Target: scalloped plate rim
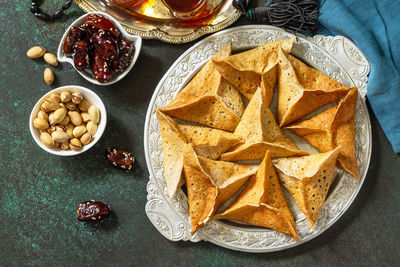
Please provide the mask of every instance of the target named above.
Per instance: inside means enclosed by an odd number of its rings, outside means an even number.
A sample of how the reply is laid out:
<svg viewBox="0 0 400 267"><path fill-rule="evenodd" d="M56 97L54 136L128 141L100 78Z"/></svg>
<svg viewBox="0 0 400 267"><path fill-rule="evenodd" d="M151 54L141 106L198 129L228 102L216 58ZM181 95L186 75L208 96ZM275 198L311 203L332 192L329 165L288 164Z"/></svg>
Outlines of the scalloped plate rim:
<svg viewBox="0 0 400 267"><path fill-rule="evenodd" d="M360 178L358 187L346 204L342 212L336 216L333 220L329 222L325 228L314 233L298 242L273 248L247 248L243 246L231 246L218 240L212 238L207 234L201 231L198 232L199 236L204 240L215 244L222 247L243 252L260 253L279 251L300 245L317 237L331 227L347 210L354 201L360 190L367 174L370 163L372 146L372 136L370 118L368 112L366 112L365 116L368 126L368 143L369 141L367 161L364 174ZM284 30L277 27L266 25L245 25L227 29L211 35L193 45L180 56L171 66L161 79L153 93L152 97L149 103L144 127L144 144L146 164L150 174L149 184L152 181L150 177L155 177L150 160L150 154L148 150L148 139L147 137L149 132L150 118L154 104L158 94L161 89L162 85L179 62L199 46L211 39L217 36L232 32L249 29L250 30L267 30L280 31L285 33L289 33ZM332 54L331 54L322 47L313 41L313 39L299 34L293 34L296 36L318 47L323 52L328 54L335 62L350 78L353 83L355 83L354 79ZM341 36L326 36L318 35L318 37L327 38L331 37L333 38L340 37L345 39L357 48L357 47L352 41L345 37ZM367 111L366 103L363 97L361 103L365 110ZM154 183L161 192L162 192L158 184L154 180ZM367 60L368 71L370 70L370 66ZM171 205L167 198L166 200L167 204ZM366 59L360 50L359 53ZM170 240L175 242L180 240ZM224 224L218 221L217 223Z"/></svg>

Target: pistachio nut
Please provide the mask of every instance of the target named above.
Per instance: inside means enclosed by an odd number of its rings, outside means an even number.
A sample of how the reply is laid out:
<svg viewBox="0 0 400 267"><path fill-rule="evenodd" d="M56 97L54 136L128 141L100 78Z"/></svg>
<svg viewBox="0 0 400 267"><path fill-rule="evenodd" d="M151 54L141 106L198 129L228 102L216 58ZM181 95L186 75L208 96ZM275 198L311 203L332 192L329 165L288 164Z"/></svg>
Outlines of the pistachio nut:
<svg viewBox="0 0 400 267"><path fill-rule="evenodd" d="M63 126L67 126L65 125L69 124L70 120L69 116L65 116L63 120L59 123L59 125Z"/></svg>
<svg viewBox="0 0 400 267"><path fill-rule="evenodd" d="M83 134L81 138L80 139L80 140L83 145L87 145L88 144L92 141L93 137L90 133L86 132L87 133Z"/></svg>
<svg viewBox="0 0 400 267"><path fill-rule="evenodd" d="M49 128L49 125L47 121L42 118L41 118L38 117L33 120L33 126L38 129L40 130L44 130Z"/></svg>
<svg viewBox="0 0 400 267"><path fill-rule="evenodd" d="M65 127L65 131L68 135L69 139L71 139L75 136L73 136L73 132L74 126L71 124L67 124Z"/></svg>
<svg viewBox="0 0 400 267"><path fill-rule="evenodd" d="M60 131L64 132L65 128L65 127L58 125L56 125L55 128L56 131Z"/></svg>
<svg viewBox="0 0 400 267"><path fill-rule="evenodd" d="M61 143L65 142L69 140L68 135L68 134L62 131L54 131L51 135L54 141L60 143Z"/></svg>
<svg viewBox="0 0 400 267"><path fill-rule="evenodd" d="M49 121L50 125L55 125L56 123L54 119L54 112L53 112L49 114Z"/></svg>
<svg viewBox="0 0 400 267"><path fill-rule="evenodd" d="M86 131L86 127L82 125L78 126L73 129L73 133L74 137L78 138L82 136Z"/></svg>
<svg viewBox="0 0 400 267"><path fill-rule="evenodd" d="M39 46L35 46L31 48L27 51L27 56L30 58L37 58L41 57L46 53L46 49L43 47Z"/></svg>
<svg viewBox="0 0 400 267"><path fill-rule="evenodd" d="M44 57L45 62L53 66L57 66L58 65L58 61L56 56L54 54L50 53L45 53L43 57Z"/></svg>
<svg viewBox="0 0 400 267"><path fill-rule="evenodd" d="M42 132L40 135L40 139L42 143L48 147L54 147L55 145L55 143L51 136L46 132Z"/></svg>
<svg viewBox="0 0 400 267"><path fill-rule="evenodd" d="M74 138L70 140L69 144L71 149L74 150L80 150L82 147L82 145L80 140L76 138Z"/></svg>
<svg viewBox="0 0 400 267"><path fill-rule="evenodd" d="M61 107L59 106L58 102L54 101L53 99L47 98L46 98L42 104L41 106L41 110L45 112L49 112L57 110L57 109Z"/></svg>
<svg viewBox="0 0 400 267"><path fill-rule="evenodd" d="M82 114L81 112L81 116L83 121L84 122L86 123L90 121L90 117L88 113L87 112L83 112Z"/></svg>
<svg viewBox="0 0 400 267"><path fill-rule="evenodd" d="M66 150L68 150L70 148L69 143L69 141L67 141L60 144L61 149Z"/></svg>
<svg viewBox="0 0 400 267"><path fill-rule="evenodd" d="M88 100L84 99L83 98L81 102L80 102L78 106L81 111L83 112L87 112L89 107L91 106L91 104Z"/></svg>
<svg viewBox="0 0 400 267"><path fill-rule="evenodd" d="M44 72L44 80L47 84L51 85L54 82L55 78L53 71L49 68L46 68Z"/></svg>
<svg viewBox="0 0 400 267"><path fill-rule="evenodd" d="M81 92L78 91L73 93L72 92L71 99L74 104L78 104L83 100L83 96Z"/></svg>
<svg viewBox="0 0 400 267"><path fill-rule="evenodd" d="M71 102L68 102L64 104L66 108L70 111L74 111L76 110L76 106L75 104Z"/></svg>
<svg viewBox="0 0 400 267"><path fill-rule="evenodd" d="M98 107L93 105L91 105L88 110L88 113L90 117L90 120L94 123L98 123L100 120L100 111Z"/></svg>
<svg viewBox="0 0 400 267"><path fill-rule="evenodd" d="M53 102L57 102L57 103L61 102L61 99L59 94L53 93L49 95L46 99L52 100Z"/></svg>
<svg viewBox="0 0 400 267"><path fill-rule="evenodd" d="M60 147L60 143L56 142L55 143L54 147L56 148Z"/></svg>
<svg viewBox="0 0 400 267"><path fill-rule="evenodd" d="M76 111L70 111L69 110L68 115L70 118L71 123L76 126L78 126L82 124L82 118L80 114Z"/></svg>
<svg viewBox="0 0 400 267"><path fill-rule="evenodd" d="M56 126L51 126L51 127L47 129L47 132L51 135L55 130L56 132Z"/></svg>
<svg viewBox="0 0 400 267"><path fill-rule="evenodd" d="M89 121L86 126L87 132L88 132L92 135L94 136L96 133L98 128L97 124L92 122L93 121Z"/></svg>
<svg viewBox="0 0 400 267"><path fill-rule="evenodd" d="M64 108L61 108L57 109L54 113L54 121L57 123L59 123L64 120L65 117L67 113L67 110Z"/></svg>
<svg viewBox="0 0 400 267"><path fill-rule="evenodd" d="M48 114L45 112L41 110L40 110L37 115L37 117L41 118L47 121L48 121Z"/></svg>
<svg viewBox="0 0 400 267"><path fill-rule="evenodd" d="M70 92L66 91L62 92L61 91L60 96L61 102L66 103L70 101L71 101L71 96Z"/></svg>

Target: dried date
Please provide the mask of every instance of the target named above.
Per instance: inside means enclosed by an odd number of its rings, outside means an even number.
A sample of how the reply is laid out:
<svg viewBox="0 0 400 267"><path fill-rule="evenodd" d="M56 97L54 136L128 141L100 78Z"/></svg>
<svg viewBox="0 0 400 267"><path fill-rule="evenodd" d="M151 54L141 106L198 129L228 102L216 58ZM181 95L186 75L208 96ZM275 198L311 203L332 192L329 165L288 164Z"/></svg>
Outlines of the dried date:
<svg viewBox="0 0 400 267"><path fill-rule="evenodd" d="M118 56L118 49L117 42L113 39L111 37L108 33L102 30L100 30L91 36L91 43L92 43L95 49L103 58L107 60L111 60Z"/></svg>
<svg viewBox="0 0 400 267"><path fill-rule="evenodd" d="M120 149L114 148L107 148L105 152L105 158L114 166L121 169L128 171L131 169L134 163L134 158L131 153Z"/></svg>
<svg viewBox="0 0 400 267"><path fill-rule="evenodd" d="M73 52L73 47L75 43L85 38L85 34L84 30L78 27L71 27L71 28L68 33L63 45L63 52L67 54L72 54Z"/></svg>
<svg viewBox="0 0 400 267"><path fill-rule="evenodd" d="M103 218L108 215L111 209L109 206L99 201L98 201L90 200L92 201L87 201L80 203L77 210L78 218L79 221L92 221L99 220Z"/></svg>
<svg viewBox="0 0 400 267"><path fill-rule="evenodd" d="M96 49L93 54L93 56L91 64L91 68L93 77L98 81L104 83L104 82L108 82L112 80L112 76L111 69L108 64L106 60L102 57L100 55Z"/></svg>
<svg viewBox="0 0 400 267"><path fill-rule="evenodd" d="M84 41L80 41L76 43L75 43L73 47L74 54L73 57L75 68L81 71L85 70L89 65L89 53L88 44Z"/></svg>
<svg viewBox="0 0 400 267"><path fill-rule="evenodd" d="M112 69L117 72L123 72L128 66L132 57L132 55L134 51L134 46L131 47L131 45L129 40L123 40L119 42L119 53L117 57L112 60L111 65Z"/></svg>
<svg viewBox="0 0 400 267"><path fill-rule="evenodd" d="M104 17L100 15L94 14L89 14L85 19L85 24L86 24L100 30L108 31L114 39L118 39L120 34L116 26L111 21Z"/></svg>

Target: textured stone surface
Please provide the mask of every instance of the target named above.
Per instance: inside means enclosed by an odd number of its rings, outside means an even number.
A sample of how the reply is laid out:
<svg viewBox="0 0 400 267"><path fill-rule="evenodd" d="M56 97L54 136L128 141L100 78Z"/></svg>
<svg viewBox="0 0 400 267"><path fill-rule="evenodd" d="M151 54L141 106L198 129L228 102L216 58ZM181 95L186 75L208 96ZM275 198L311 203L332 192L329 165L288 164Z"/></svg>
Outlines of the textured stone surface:
<svg viewBox="0 0 400 267"><path fill-rule="evenodd" d="M38 265L43 266L66 265L98 265L102 262L116 266L139 265L168 266L172 265L217 266L247 266L265 264L276 266L299 265L394 265L400 252L399 245L400 162L398 156L394 154L376 119L371 112L373 135L373 148L370 168L365 182L357 198L340 220L319 237L298 247L280 252L254 255L227 250L206 242L194 243L184 242L172 243L163 238L148 220L144 212L148 176L143 149L143 127L147 105L158 82L169 67L192 44L174 45L144 39L142 51L134 68L124 80L112 86L106 87L94 86L79 76L69 64L62 64L58 67L52 67L57 79L51 87L43 82L43 70L47 66L42 59L33 60L26 57L26 50L35 45L42 45L55 54L60 39L68 25L83 12L74 6L67 12L68 16L55 23L45 23L33 17L29 11L30 1L12 1L0 0L0 48L1 64L0 101L0 265ZM90 151L74 157L58 157L45 152L36 145L31 137L28 126L28 118L34 103L46 92L59 86L72 84L85 86L96 92L103 100L108 112L108 125L102 138ZM95 199L110 204L114 212L111 217L95 224L80 223L76 218L76 208L80 201ZM131 151L138 161L129 174L110 167L103 157L104 149L108 146L115 146ZM43 1L44 10L53 12L64 1ZM235 25L247 23L244 19Z"/></svg>

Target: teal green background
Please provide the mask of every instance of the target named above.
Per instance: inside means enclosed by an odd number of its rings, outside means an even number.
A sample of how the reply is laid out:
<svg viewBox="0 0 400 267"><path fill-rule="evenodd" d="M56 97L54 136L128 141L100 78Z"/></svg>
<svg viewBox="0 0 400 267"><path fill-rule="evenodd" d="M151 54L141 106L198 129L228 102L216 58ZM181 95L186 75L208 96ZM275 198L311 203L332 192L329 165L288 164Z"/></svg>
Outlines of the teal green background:
<svg viewBox="0 0 400 267"><path fill-rule="evenodd" d="M42 45L55 54L60 39L70 23L83 13L74 4L63 19L54 23L45 23L35 18L29 11L30 1L12 1L0 0L0 47L1 69L0 90L0 266L34 265L39 266L97 266L102 264L116 266L140 265L159 266L183 265L188 266L243 266L266 265L276 266L301 265L347 266L356 265L393 265L398 262L399 248L399 191L400 165L398 156L394 154L376 119L371 111L373 148L370 168L364 184L359 194L347 212L329 229L317 238L298 247L275 253L253 254L231 251L206 242L197 243L168 241L156 230L147 218L144 211L148 178L143 148L143 129L146 110L152 94L158 82L174 61L193 44L174 45L152 40L144 40L142 50L136 65L123 81L111 86L101 87L88 83L68 63L52 68L56 76L56 82L50 87L43 80L43 71L47 66L42 59L33 60L26 57L26 50L35 45ZM29 115L35 102L50 89L71 84L84 86L96 92L103 100L108 112L108 123L102 139L88 152L72 157L58 157L45 152L34 143L29 131ZM76 220L76 210L78 203L95 198L112 206L113 214L105 220L92 224L82 223ZM127 173L110 167L103 156L105 148L111 146L119 147L132 152L137 161L132 171ZM44 1L42 9L53 12L65 1ZM241 19L233 25L247 24L246 19Z"/></svg>

